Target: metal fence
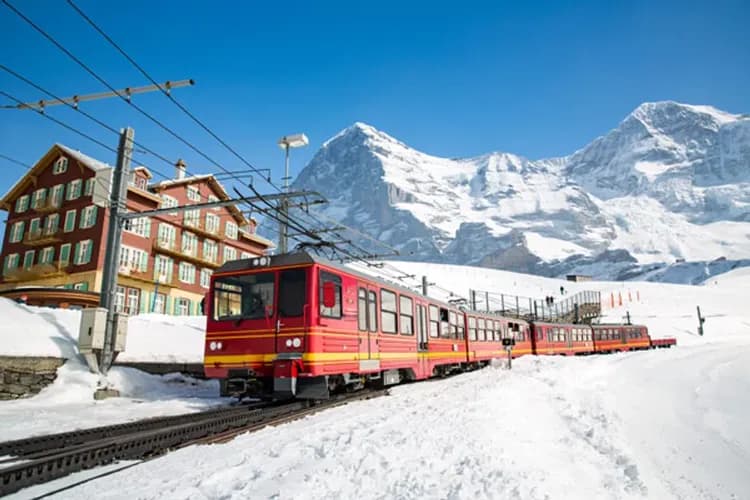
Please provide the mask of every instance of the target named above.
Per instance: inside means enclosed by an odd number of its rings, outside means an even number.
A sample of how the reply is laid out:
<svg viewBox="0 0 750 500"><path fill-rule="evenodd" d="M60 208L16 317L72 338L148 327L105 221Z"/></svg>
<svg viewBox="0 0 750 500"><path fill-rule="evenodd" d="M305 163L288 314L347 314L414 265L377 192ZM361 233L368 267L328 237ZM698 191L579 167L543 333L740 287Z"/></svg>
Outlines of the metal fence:
<svg viewBox="0 0 750 500"><path fill-rule="evenodd" d="M583 291L563 298L551 296L543 299L478 290L470 290L470 309L477 311L484 311L529 320L556 322L588 322L601 315L601 302L600 291Z"/></svg>

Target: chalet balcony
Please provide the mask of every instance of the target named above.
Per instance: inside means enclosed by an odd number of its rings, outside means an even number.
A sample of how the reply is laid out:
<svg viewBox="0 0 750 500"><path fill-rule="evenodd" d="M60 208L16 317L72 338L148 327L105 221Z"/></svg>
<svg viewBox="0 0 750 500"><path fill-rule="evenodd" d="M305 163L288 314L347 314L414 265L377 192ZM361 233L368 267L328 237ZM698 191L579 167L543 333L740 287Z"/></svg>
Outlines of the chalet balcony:
<svg viewBox="0 0 750 500"><path fill-rule="evenodd" d="M182 261L186 261L194 264L198 266L213 269L217 269L220 265L218 262L212 261L196 254L192 255L189 253L183 252L174 242L155 240L153 244L153 248L156 252L167 255Z"/></svg>
<svg viewBox="0 0 750 500"><path fill-rule="evenodd" d="M12 270L5 271L3 274L4 281L27 281L44 278L67 276L71 262L55 261L51 263L39 264L34 265L29 268L20 267Z"/></svg>
<svg viewBox="0 0 750 500"><path fill-rule="evenodd" d="M39 213L50 213L59 210L62 204L62 200L54 200L50 198L43 202L36 205L37 206L31 206L33 210Z"/></svg>
<svg viewBox="0 0 750 500"><path fill-rule="evenodd" d="M23 243L30 246L40 246L52 244L60 241L60 237L61 229L42 228L44 229L38 229L34 231L30 231L23 240Z"/></svg>
<svg viewBox="0 0 750 500"><path fill-rule="evenodd" d="M214 231L209 230L206 226L205 221L199 220L200 221L192 220L184 220L182 226L184 231L188 231L200 236L213 239L219 241L223 240L225 237L224 233L218 228Z"/></svg>
<svg viewBox="0 0 750 500"><path fill-rule="evenodd" d="M128 266L120 266L118 269L118 274L123 277L128 277L134 280L145 282L155 286L157 281L152 270L150 273L148 270L142 270L138 267ZM181 286L175 278L169 281L159 279L158 287L166 287L175 288ZM166 252L160 249L160 252L166 253Z"/></svg>

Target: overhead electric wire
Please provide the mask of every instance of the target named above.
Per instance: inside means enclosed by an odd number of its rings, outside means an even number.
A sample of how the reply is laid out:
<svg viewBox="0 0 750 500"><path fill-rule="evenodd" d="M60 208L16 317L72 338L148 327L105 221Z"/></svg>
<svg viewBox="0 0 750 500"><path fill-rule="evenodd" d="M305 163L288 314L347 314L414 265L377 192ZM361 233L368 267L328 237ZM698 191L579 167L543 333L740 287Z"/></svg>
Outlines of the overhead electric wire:
<svg viewBox="0 0 750 500"><path fill-rule="evenodd" d="M10 157L1 153L0 154L0 158L4 159L7 161L14 163L23 167L27 169L32 169L33 167L34 166L28 165L20 161Z"/></svg>
<svg viewBox="0 0 750 500"><path fill-rule="evenodd" d="M158 85L148 72L140 65L119 45L71 0L67 0L68 4L95 30L106 40L144 76L153 84ZM247 166L252 170L259 174L261 172L234 149L170 94L170 93L159 87L163 94L198 125ZM282 190L269 179L263 179L280 192ZM229 171L226 172L231 175Z"/></svg>

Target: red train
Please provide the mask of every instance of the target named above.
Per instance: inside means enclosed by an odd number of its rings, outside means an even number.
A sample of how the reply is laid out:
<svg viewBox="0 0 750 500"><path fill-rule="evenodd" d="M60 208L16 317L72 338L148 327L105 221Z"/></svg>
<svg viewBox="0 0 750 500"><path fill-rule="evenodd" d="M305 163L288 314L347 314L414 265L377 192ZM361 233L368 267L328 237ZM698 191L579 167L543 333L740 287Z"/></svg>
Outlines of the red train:
<svg viewBox="0 0 750 500"><path fill-rule="evenodd" d="M629 325L579 325L536 322L462 309L427 297L408 289L358 272L305 252L227 262L214 274L206 303L207 325L204 365L206 376L221 379L221 395L324 399L333 391L358 389L366 385L387 386L406 380L418 380L483 366L495 358L506 356L504 339L513 339L512 357L528 354L584 354L654 348L645 326ZM661 346L668 347L675 341L668 338Z"/></svg>

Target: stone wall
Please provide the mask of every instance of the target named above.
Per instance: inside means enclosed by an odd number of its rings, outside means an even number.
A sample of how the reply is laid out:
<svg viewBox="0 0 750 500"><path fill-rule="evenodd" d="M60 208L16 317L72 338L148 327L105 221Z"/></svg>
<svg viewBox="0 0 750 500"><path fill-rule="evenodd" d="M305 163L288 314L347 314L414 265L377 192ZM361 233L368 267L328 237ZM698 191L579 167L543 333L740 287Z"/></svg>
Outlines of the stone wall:
<svg viewBox="0 0 750 500"><path fill-rule="evenodd" d="M34 395L38 393L45 387L54 381L57 376L57 369L65 363L66 359L50 357L28 357L0 356L0 400L15 399Z"/></svg>

